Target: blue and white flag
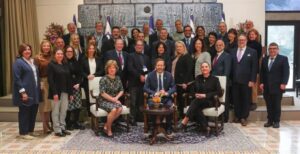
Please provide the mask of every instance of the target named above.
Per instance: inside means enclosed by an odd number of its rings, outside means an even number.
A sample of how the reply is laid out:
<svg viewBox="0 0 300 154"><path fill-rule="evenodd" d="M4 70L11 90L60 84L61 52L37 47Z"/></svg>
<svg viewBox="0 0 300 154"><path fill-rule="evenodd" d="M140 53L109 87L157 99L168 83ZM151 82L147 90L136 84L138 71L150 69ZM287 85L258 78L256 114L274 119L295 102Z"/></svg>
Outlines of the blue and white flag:
<svg viewBox="0 0 300 154"><path fill-rule="evenodd" d="M110 16L107 16L106 24L105 28L105 32L104 32L107 37L110 37L111 33L110 19Z"/></svg>
<svg viewBox="0 0 300 154"><path fill-rule="evenodd" d="M195 31L194 20L194 16L192 15L190 15L189 22L190 27L191 25L192 31L192 37L196 36L195 35Z"/></svg>
<svg viewBox="0 0 300 154"><path fill-rule="evenodd" d="M154 33L154 20L152 14L149 19L149 24L150 32L149 33L150 35Z"/></svg>

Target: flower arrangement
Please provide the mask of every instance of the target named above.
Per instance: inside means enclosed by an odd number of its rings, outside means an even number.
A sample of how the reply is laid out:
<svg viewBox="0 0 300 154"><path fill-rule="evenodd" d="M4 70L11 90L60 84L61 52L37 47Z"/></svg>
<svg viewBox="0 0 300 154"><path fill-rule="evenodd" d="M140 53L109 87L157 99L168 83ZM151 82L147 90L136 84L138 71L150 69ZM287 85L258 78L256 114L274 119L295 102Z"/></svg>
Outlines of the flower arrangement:
<svg viewBox="0 0 300 154"><path fill-rule="evenodd" d="M44 35L45 37L45 39L49 40L52 44L52 46L58 37L62 37L64 33L64 29L63 26L55 23L51 23L47 28Z"/></svg>
<svg viewBox="0 0 300 154"><path fill-rule="evenodd" d="M246 30L246 22L241 22L237 24L236 23L236 28L235 28L239 34L244 33Z"/></svg>

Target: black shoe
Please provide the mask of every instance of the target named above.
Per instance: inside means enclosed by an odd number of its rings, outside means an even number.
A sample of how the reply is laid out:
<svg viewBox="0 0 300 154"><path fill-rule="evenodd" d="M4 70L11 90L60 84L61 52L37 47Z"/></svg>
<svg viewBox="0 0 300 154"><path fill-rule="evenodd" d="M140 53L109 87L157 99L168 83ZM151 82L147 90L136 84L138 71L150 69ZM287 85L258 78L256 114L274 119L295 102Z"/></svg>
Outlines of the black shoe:
<svg viewBox="0 0 300 154"><path fill-rule="evenodd" d="M252 102L250 106L250 110L252 111L255 111L257 108L257 104Z"/></svg>
<svg viewBox="0 0 300 154"><path fill-rule="evenodd" d="M62 130L62 133L66 135L70 135L72 134L68 131L64 130Z"/></svg>
<svg viewBox="0 0 300 154"><path fill-rule="evenodd" d="M171 135L172 133L172 129L167 129L166 131L167 135Z"/></svg>
<svg viewBox="0 0 300 154"><path fill-rule="evenodd" d="M206 127L206 134L205 135L206 137L210 137L210 131L211 131L210 127Z"/></svg>
<svg viewBox="0 0 300 154"><path fill-rule="evenodd" d="M72 125L68 125L67 124L66 129L71 131L75 129L74 128Z"/></svg>
<svg viewBox="0 0 300 154"><path fill-rule="evenodd" d="M85 125L84 127L83 125L79 123L75 123L73 127L75 128L73 129L77 129L84 130L85 129Z"/></svg>
<svg viewBox="0 0 300 154"><path fill-rule="evenodd" d="M186 129L186 125L180 122L177 127L178 130L181 131L185 131Z"/></svg>
<svg viewBox="0 0 300 154"><path fill-rule="evenodd" d="M274 122L273 124L273 128L279 128L280 126L279 122Z"/></svg>
<svg viewBox="0 0 300 154"><path fill-rule="evenodd" d="M264 125L264 127L269 127L273 126L273 123L268 121L268 123L267 121Z"/></svg>
<svg viewBox="0 0 300 154"><path fill-rule="evenodd" d="M55 133L55 136L64 137L67 135L63 133Z"/></svg>
<svg viewBox="0 0 300 154"><path fill-rule="evenodd" d="M130 122L131 125L133 126L137 126L137 122L136 121L132 119Z"/></svg>

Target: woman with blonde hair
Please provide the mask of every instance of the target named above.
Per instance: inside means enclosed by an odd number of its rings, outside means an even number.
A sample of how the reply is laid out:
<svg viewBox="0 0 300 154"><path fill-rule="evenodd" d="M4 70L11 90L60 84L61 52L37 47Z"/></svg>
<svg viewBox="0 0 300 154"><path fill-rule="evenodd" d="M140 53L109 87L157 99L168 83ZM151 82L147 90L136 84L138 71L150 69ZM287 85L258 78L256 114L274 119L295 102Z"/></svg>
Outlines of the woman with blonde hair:
<svg viewBox="0 0 300 154"><path fill-rule="evenodd" d="M79 61L84 57L84 53L83 48L80 44L80 39L79 35L75 33L76 34L72 34L70 38L70 46L74 48L76 55L75 59Z"/></svg>
<svg viewBox="0 0 300 154"><path fill-rule="evenodd" d="M108 60L105 66L105 70L106 74L100 81L100 99L97 103L99 104L99 108L100 108L108 112L107 121L104 126L104 132L107 137L113 137L111 126L114 120L115 120L121 115L122 109L122 105L120 101L120 97L123 95L124 91L120 77L116 75L118 68L117 62L114 60Z"/></svg>
<svg viewBox="0 0 300 154"><path fill-rule="evenodd" d="M183 116L183 110L184 106L182 98L182 94L186 92L188 92L189 85L192 83L193 78L192 73L193 75L193 60L189 54L183 41L177 41L175 44L175 57L173 61L172 62L172 67L171 71L173 76L175 80L176 87L178 95L177 100L178 104L179 116L181 119Z"/></svg>
<svg viewBox="0 0 300 154"><path fill-rule="evenodd" d="M40 45L40 53L34 57L34 64L35 64L39 71L40 82L41 86L42 94L43 101L41 102L39 106L39 110L41 118L43 125L43 133L46 134L50 134L51 132L51 128L49 124L50 118L51 107L51 103L48 99L49 88L48 79L48 72L47 74L48 64L50 63L52 55L52 49L50 41L46 40L43 40Z"/></svg>

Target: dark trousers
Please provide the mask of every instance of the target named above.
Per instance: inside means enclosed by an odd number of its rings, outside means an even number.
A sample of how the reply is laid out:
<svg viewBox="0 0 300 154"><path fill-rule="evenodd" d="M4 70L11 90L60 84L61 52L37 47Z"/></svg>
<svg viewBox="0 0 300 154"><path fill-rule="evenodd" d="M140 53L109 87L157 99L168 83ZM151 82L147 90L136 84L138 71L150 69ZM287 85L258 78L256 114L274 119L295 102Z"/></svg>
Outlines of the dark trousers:
<svg viewBox="0 0 300 154"><path fill-rule="evenodd" d="M251 98L251 91L252 89L246 84L233 83L232 90L234 106L234 110L236 118L241 119L247 119L249 115Z"/></svg>
<svg viewBox="0 0 300 154"><path fill-rule="evenodd" d="M281 107L282 93L276 94L272 94L264 93L263 95L266 102L267 107L267 111L268 115L267 117L269 122L280 122L281 111Z"/></svg>
<svg viewBox="0 0 300 154"><path fill-rule="evenodd" d="M80 109L74 109L76 110L68 111L67 110L66 120L66 124L68 127L73 126L79 123Z"/></svg>
<svg viewBox="0 0 300 154"><path fill-rule="evenodd" d="M188 93L189 92L188 88L187 90L185 90L180 86L176 86L177 96L177 107L179 115L179 119L181 119L185 116L184 115L185 99L184 98L182 95L185 93Z"/></svg>
<svg viewBox="0 0 300 154"><path fill-rule="evenodd" d="M131 87L129 88L130 98L130 115L132 119L132 120L137 121L143 121L143 115L140 111L140 108L143 107L144 96L143 95L143 86L134 86L136 87Z"/></svg>
<svg viewBox="0 0 300 154"><path fill-rule="evenodd" d="M191 103L187 112L186 111L186 116L192 121L196 121L200 123L202 125L200 126L206 127L208 126L208 122L202 111L203 109L208 107L210 106L210 102L206 100L202 99L203 100L198 99L194 99Z"/></svg>
<svg viewBox="0 0 300 154"><path fill-rule="evenodd" d="M37 112L38 110L38 104L33 104L35 105L28 106L20 105L19 108L18 119L19 117L19 134L21 135L25 135L29 133L34 131L35 124Z"/></svg>
<svg viewBox="0 0 300 154"><path fill-rule="evenodd" d="M85 85L83 86L86 98L85 104L86 102L85 106L86 104L86 109L89 117L90 115L91 117L90 107L89 94L90 94L88 85Z"/></svg>

